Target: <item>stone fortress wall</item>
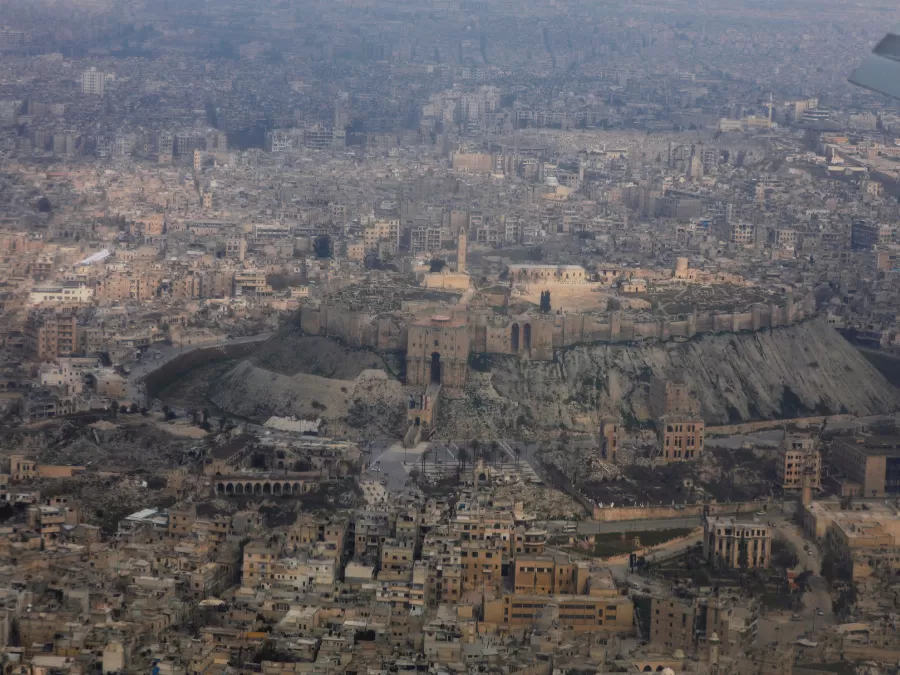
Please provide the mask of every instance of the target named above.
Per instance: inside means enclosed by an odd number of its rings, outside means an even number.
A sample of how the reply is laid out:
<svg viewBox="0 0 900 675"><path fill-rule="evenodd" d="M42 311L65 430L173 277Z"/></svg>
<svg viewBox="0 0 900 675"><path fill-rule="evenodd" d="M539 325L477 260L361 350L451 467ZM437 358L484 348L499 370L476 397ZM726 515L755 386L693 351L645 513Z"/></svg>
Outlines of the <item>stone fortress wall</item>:
<svg viewBox="0 0 900 675"><path fill-rule="evenodd" d="M381 351L408 351L409 327L417 319L439 314L458 320L464 318L468 326L470 352L515 355L531 360L553 360L554 350L579 344L602 343L622 343L653 339L664 341L691 338L700 334L754 331L797 324L815 313L815 301L811 294L798 298L789 293L783 304L753 305L744 311L729 313L690 313L679 320L638 318L616 311L600 314L567 313L563 314L504 316L461 308L434 308L430 311L422 310L415 314L402 312L378 316L366 311L326 305L302 308L298 314L299 326L304 333L332 337L352 347L369 348Z"/></svg>

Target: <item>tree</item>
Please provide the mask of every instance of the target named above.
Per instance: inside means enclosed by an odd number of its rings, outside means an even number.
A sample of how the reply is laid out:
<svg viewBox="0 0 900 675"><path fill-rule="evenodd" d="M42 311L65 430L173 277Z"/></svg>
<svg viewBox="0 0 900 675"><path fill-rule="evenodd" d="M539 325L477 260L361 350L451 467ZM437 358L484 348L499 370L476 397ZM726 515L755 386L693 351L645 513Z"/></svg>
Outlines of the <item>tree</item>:
<svg viewBox="0 0 900 675"><path fill-rule="evenodd" d="M549 313L551 310L551 300L550 291L546 290L541 292L540 303L540 311L543 313Z"/></svg>
<svg viewBox="0 0 900 675"><path fill-rule="evenodd" d="M796 567L799 563L799 557L794 547L790 542L780 539L776 539L772 541L771 550L771 560L772 566L780 568L789 569Z"/></svg>
<svg viewBox="0 0 900 675"><path fill-rule="evenodd" d="M330 235L323 235L317 236L314 241L314 252L318 258L328 258L332 257L333 251L332 241Z"/></svg>
<svg viewBox="0 0 900 675"><path fill-rule="evenodd" d="M461 471L464 471L467 463L469 460L469 452L463 447L459 448L457 456L457 462L459 466Z"/></svg>
<svg viewBox="0 0 900 675"><path fill-rule="evenodd" d="M132 403L130 407L129 412L132 414L137 414L140 410L139 405L138 407L137 403Z"/></svg>
<svg viewBox="0 0 900 675"><path fill-rule="evenodd" d="M432 259L429 264L429 271L432 273L440 273L446 266L446 261L442 259Z"/></svg>
<svg viewBox="0 0 900 675"><path fill-rule="evenodd" d="M495 440L490 441L490 448L495 465L496 465L498 461L501 457L501 453L499 451L499 443Z"/></svg>
<svg viewBox="0 0 900 675"><path fill-rule="evenodd" d="M111 415L114 419L117 415L119 410L119 405L117 401L112 401L111 404L110 409Z"/></svg>

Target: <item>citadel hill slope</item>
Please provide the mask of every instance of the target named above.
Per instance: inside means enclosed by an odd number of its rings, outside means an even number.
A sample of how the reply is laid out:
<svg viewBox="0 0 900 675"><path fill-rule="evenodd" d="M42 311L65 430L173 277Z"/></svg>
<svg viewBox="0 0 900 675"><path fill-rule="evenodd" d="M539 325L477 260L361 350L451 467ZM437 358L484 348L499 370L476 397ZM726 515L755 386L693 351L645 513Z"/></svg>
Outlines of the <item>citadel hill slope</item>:
<svg viewBox="0 0 900 675"><path fill-rule="evenodd" d="M273 415L311 418L320 417L326 424L325 433L334 437L395 436L405 432L406 398L396 375L402 374L403 358L395 354L348 348L329 338L305 335L291 322L217 381L211 389L211 399L226 412L261 422Z"/></svg>
<svg viewBox="0 0 900 675"><path fill-rule="evenodd" d="M703 418L710 424L822 414L848 413L865 416L900 409L900 393L864 358L820 317L794 325L755 332L702 335L685 342L647 341L623 344L589 344L558 350L554 361L527 361L504 355L476 355L471 358L468 382L463 396L442 398L438 426L440 436L460 438L544 432L566 428L589 429L598 420L598 411L617 411L629 424L650 419L646 387L653 375L665 378L679 376L698 396ZM328 339L302 336L291 326L260 347L260 351L223 378L213 398L219 406L237 415L260 418L270 414L321 414L331 426L368 433L373 418L380 433L403 430L404 392L393 376L401 371L398 355L350 349ZM374 367L391 374L373 390L370 374L358 375ZM319 375L342 378L329 381Z"/></svg>

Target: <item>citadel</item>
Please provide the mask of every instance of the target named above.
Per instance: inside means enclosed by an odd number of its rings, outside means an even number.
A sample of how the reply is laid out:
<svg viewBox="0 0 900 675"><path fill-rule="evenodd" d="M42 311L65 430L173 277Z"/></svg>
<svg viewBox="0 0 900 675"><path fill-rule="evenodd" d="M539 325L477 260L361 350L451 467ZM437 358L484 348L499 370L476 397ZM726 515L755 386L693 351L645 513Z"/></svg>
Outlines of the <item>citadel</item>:
<svg viewBox="0 0 900 675"><path fill-rule="evenodd" d="M499 307L493 302L508 302L523 285L550 291L581 285L597 291L612 291L607 281L594 281L583 267L575 265L534 264L509 266L508 286L479 292L468 288L456 304L418 300L403 301L398 311L375 313L358 303L335 303L326 299L316 307L306 305L298 313L299 327L304 333L334 338L351 347L406 353L406 384L425 386L433 382L454 388L465 385L470 354L507 354L531 361L552 361L556 350L590 343L626 343L645 340L682 341L707 333L757 331L786 326L804 321L815 313L815 301L811 294L797 298L790 291L766 304L758 303L731 311L694 311L674 317L658 318L643 312L621 310L587 311L500 313L508 307ZM674 284L697 283L695 271L688 268L686 259L679 259L674 273L658 273L662 281ZM446 274L425 273L423 283L432 287L431 277L469 277L462 272ZM479 308L473 301L486 294L500 296L501 300L486 298Z"/></svg>

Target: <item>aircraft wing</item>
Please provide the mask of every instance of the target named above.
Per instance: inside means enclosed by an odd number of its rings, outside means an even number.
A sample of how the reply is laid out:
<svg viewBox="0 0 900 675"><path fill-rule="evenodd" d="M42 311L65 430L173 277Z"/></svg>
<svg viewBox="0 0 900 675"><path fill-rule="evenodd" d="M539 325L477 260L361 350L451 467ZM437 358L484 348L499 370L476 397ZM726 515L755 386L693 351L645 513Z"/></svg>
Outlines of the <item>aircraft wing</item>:
<svg viewBox="0 0 900 675"><path fill-rule="evenodd" d="M876 46L870 55L865 58L861 65L854 70L849 79L851 83L895 98L900 99L900 26L884 37Z"/></svg>

